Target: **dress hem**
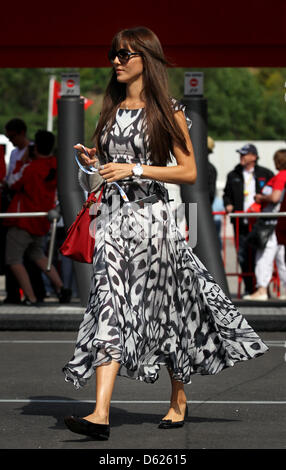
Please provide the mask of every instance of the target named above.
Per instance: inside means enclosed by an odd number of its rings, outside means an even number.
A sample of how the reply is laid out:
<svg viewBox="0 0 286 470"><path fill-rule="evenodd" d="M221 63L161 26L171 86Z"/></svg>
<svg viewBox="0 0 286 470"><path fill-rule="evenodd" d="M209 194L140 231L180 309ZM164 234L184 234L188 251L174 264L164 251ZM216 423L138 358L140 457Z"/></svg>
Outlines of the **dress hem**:
<svg viewBox="0 0 286 470"><path fill-rule="evenodd" d="M140 366L142 367L156 368L156 372L151 375L139 375L139 373L136 375L129 372L129 374L125 364L120 362L121 365L117 375L119 376L147 383L155 383L159 378L159 371L163 365L164 366L171 370L173 379L177 381L183 382L184 385L188 385L192 383L191 376L196 375L206 376L207 375L216 375L225 369L233 367L238 363L253 359L263 355L268 349L252 357L246 357L234 359L228 359L228 361L224 363L220 363L220 367L213 371L194 369L192 365L190 367L191 371L188 377L184 379L182 376L183 374L179 372L173 372L170 367L170 363L164 362L150 365ZM82 388L91 379L94 374L96 367L97 367L111 361L109 359L100 364L92 367L93 372L88 377L84 378L79 377L79 375L69 367L65 366L62 370L65 375L65 382L72 382L75 388L78 389ZM137 368L139 371L140 367ZM125 372L123 372L125 368Z"/></svg>

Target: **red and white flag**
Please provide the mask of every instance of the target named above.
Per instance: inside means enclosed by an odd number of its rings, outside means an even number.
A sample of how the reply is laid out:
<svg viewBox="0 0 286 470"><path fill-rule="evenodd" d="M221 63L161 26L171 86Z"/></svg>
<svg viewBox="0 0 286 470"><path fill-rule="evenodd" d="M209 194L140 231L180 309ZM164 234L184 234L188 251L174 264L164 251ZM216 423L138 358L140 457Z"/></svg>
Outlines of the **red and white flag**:
<svg viewBox="0 0 286 470"><path fill-rule="evenodd" d="M52 110L52 115L53 117L57 116L58 112L57 100L60 98L61 94L60 95L61 90L61 86L60 83L55 80L54 80L53 84L52 97L53 95Z"/></svg>
<svg viewBox="0 0 286 470"><path fill-rule="evenodd" d="M84 98L84 108L85 110L89 108L94 102L94 101L85 97L80 97L83 98Z"/></svg>

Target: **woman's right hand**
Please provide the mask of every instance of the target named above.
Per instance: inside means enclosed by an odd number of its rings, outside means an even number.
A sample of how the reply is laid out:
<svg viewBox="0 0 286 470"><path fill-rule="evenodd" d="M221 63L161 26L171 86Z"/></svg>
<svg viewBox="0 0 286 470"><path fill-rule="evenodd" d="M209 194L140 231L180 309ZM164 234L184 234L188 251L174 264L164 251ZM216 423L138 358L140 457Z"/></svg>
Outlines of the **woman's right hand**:
<svg viewBox="0 0 286 470"><path fill-rule="evenodd" d="M82 144L78 144L73 147L77 150L78 159L83 166L91 166L95 165L98 161L98 158L95 157L96 153L96 148L92 148L90 149L86 147L85 148L85 149L88 154L88 156L85 154L81 145Z"/></svg>

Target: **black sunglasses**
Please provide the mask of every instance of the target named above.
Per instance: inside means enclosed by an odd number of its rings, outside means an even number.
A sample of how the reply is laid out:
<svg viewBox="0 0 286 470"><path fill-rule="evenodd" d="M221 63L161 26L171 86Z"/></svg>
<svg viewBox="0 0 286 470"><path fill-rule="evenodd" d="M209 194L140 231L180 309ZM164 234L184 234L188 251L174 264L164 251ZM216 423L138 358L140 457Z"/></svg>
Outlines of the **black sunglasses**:
<svg viewBox="0 0 286 470"><path fill-rule="evenodd" d="M121 49L117 51L115 49L111 49L108 54L108 58L111 63L113 64L116 57L118 57L120 64L124 65L129 61L132 56L138 55L142 56L142 53L140 52L130 52L129 50L125 49Z"/></svg>

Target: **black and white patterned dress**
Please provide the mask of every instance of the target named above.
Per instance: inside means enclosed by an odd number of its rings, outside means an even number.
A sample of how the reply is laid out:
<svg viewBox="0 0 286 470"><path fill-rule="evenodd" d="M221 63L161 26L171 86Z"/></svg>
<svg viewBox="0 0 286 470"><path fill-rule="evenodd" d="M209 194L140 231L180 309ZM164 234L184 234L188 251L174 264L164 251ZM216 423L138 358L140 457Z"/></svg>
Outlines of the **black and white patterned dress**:
<svg viewBox="0 0 286 470"><path fill-rule="evenodd" d="M63 369L67 381L72 381L76 388L84 385L94 372L96 367L113 359L121 364L119 375L152 383L158 379L160 366L164 365L171 369L175 378L189 384L192 374L214 374L238 362L258 357L268 349L227 297L188 245L180 232L170 209L167 192L162 183L131 177L119 182L131 202L155 192L160 199L158 203L145 205L142 209L125 203L120 197L117 187L112 184L106 184L100 209L102 214L96 219L96 235L90 296L85 314L79 329L74 355ZM151 155L146 149L148 143L144 142L144 109L132 110L119 109L111 132L103 134L103 145L104 159L111 162L152 164ZM184 108L176 102L175 110Z"/></svg>

